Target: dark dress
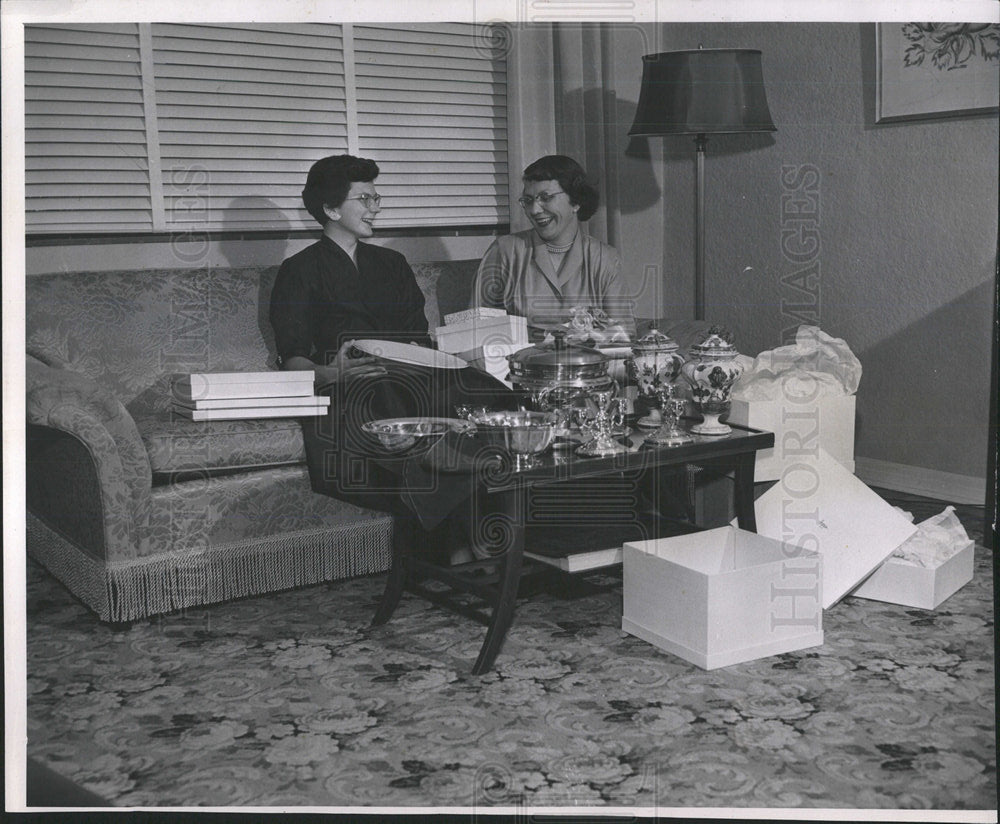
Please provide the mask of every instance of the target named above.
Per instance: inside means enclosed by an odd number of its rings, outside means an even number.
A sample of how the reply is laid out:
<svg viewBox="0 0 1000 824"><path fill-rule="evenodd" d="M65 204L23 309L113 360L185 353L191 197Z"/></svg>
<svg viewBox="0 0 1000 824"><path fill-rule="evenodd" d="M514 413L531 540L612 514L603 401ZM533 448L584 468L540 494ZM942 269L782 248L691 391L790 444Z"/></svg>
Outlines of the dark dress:
<svg viewBox="0 0 1000 824"><path fill-rule="evenodd" d="M403 254L361 242L356 247L357 266L342 248L326 236L282 263L271 295L270 316L280 362L299 355L323 365L331 363L344 341L367 338L430 344L423 295ZM372 442L359 428L368 420L409 416L455 417L455 404L506 405L507 388L488 374L471 367L452 371L383 361L388 375L335 384L319 390L331 396L331 410L328 416L301 419L311 485L314 491L370 508L401 513L400 478L377 464ZM413 495L406 500L413 507Z"/></svg>

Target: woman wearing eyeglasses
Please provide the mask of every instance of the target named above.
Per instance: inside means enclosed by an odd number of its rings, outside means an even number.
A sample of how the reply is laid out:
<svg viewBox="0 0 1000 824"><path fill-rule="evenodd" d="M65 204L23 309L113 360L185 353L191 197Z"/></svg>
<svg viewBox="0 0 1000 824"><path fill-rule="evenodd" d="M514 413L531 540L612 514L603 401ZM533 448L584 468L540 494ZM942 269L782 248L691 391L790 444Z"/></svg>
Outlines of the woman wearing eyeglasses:
<svg viewBox="0 0 1000 824"><path fill-rule="evenodd" d="M270 315L281 368L315 370L319 386L372 374L379 369L373 357L349 358L352 339L374 338L430 344L422 294L406 258L398 252L361 241L373 236L373 223L380 210L380 198L373 184L380 170L374 161L347 155L323 157L310 168L302 197L306 209L323 227L322 239L284 261L277 276L271 298Z"/></svg>
<svg viewBox="0 0 1000 824"><path fill-rule="evenodd" d="M376 464L369 462L370 444L360 428L367 420L406 416L453 416L456 403L491 404L508 389L487 374L473 369L443 370L357 355L352 345L353 340L374 339L430 345L423 295L403 254L363 241L373 236L373 223L380 210L380 198L373 184L380 170L374 161L347 155L325 157L311 166L302 196L306 209L323 227L322 239L282 262L271 294L270 317L281 369L315 371L317 389L333 397L329 416L301 419L311 485L315 491L377 509L398 511L398 480L384 474Z"/></svg>
<svg viewBox="0 0 1000 824"><path fill-rule="evenodd" d="M523 172L523 190L519 202L531 224L531 229L501 237L489 247L479 267L472 295L472 305L506 309L508 313L527 317L530 327L545 329L567 321L575 307L598 308L632 334L635 326L632 302L627 298L621 272L621 257L614 248L586 234L581 225L595 213L599 203L599 194L577 161L562 155L549 155L533 162Z"/></svg>

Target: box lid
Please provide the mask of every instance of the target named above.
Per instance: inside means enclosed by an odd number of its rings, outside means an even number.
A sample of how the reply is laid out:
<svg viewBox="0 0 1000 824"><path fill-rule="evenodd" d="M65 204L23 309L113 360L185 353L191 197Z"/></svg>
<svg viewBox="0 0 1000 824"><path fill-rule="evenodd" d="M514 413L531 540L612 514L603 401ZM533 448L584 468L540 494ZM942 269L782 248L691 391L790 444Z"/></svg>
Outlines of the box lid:
<svg viewBox="0 0 1000 824"><path fill-rule="evenodd" d="M174 383L182 386L195 384L205 386L228 384L313 382L315 378L315 372L311 370L291 370L285 371L269 370L271 371L194 373L179 375L174 378Z"/></svg>
<svg viewBox="0 0 1000 824"><path fill-rule="evenodd" d="M823 559L823 609L828 608L853 589L916 531L916 526L853 475L820 447L815 452L785 469L779 481L756 501L755 508L758 533L806 549L818 551Z"/></svg>

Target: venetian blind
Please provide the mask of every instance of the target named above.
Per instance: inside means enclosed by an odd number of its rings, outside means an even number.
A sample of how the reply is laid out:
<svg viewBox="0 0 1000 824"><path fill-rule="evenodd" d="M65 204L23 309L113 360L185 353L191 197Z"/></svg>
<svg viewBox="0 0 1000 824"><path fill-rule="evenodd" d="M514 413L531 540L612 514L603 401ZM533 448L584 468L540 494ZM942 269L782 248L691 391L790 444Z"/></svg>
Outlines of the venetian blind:
<svg viewBox="0 0 1000 824"><path fill-rule="evenodd" d="M353 42L357 108L358 152L379 162L378 188L385 198L378 225L409 226L440 224L494 224L507 222L506 63L484 48L479 29L471 24L412 25L405 27L353 25Z"/></svg>
<svg viewBox="0 0 1000 824"><path fill-rule="evenodd" d="M301 206L300 194L309 165L321 156L348 151L377 160L382 172L376 184L385 198L378 227L490 224L506 223L506 63L477 45L472 24L386 26L317 24L287 25L132 24L101 26L26 26L27 185L28 233L241 231L315 229L316 225Z"/></svg>
<svg viewBox="0 0 1000 824"><path fill-rule="evenodd" d="M310 164L322 156L348 151L342 38L340 25L214 25L152 24L153 56L166 228L177 231L196 226L199 230L310 229L317 225L302 206L300 195Z"/></svg>
<svg viewBox="0 0 1000 824"><path fill-rule="evenodd" d="M139 27L135 24L75 26L37 25L25 26L25 105L26 223L28 232L56 232L147 231L153 226L143 91L139 54Z"/></svg>

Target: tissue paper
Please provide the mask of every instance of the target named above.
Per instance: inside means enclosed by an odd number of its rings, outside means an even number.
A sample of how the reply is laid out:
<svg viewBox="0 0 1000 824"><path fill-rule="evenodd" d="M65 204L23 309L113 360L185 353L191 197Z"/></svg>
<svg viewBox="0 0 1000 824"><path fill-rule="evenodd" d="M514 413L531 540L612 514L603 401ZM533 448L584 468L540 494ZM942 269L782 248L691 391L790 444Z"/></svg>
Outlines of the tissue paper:
<svg viewBox="0 0 1000 824"><path fill-rule="evenodd" d="M897 548L891 557L925 568L936 568L966 547L970 540L955 512L954 507L948 506L944 511L918 524L918 532Z"/></svg>
<svg viewBox="0 0 1000 824"><path fill-rule="evenodd" d="M794 344L763 352L753 362L733 387L732 398L747 401L778 400L782 398L812 398L835 395L854 395L858 389L862 372L861 365L844 340L828 335L816 326L799 326Z"/></svg>
<svg viewBox="0 0 1000 824"><path fill-rule="evenodd" d="M779 480L783 473L798 462L803 454L812 454L818 444L850 471L854 472L854 449L856 393L861 377L861 365L844 341L830 336L815 326L799 326L795 344L761 353L734 385L728 423L775 432L775 447L757 453L755 469L755 482Z"/></svg>
<svg viewBox="0 0 1000 824"><path fill-rule="evenodd" d="M944 511L917 525L917 532L900 545L880 567L853 591L854 596L923 609L935 609L972 579L974 574L974 543L968 536L951 507L947 507Z"/></svg>

